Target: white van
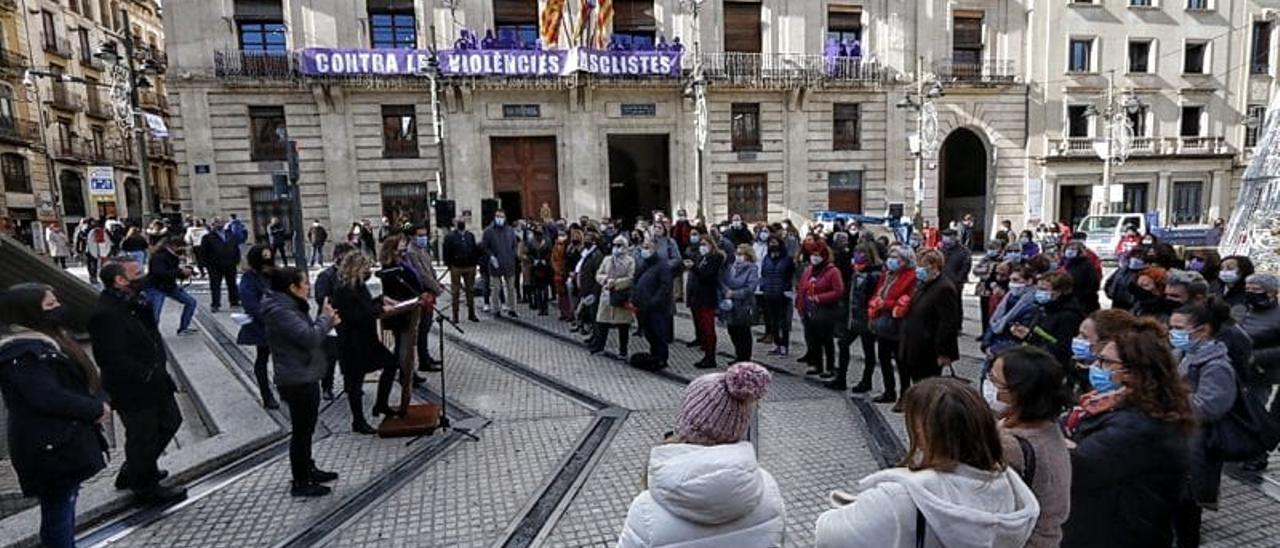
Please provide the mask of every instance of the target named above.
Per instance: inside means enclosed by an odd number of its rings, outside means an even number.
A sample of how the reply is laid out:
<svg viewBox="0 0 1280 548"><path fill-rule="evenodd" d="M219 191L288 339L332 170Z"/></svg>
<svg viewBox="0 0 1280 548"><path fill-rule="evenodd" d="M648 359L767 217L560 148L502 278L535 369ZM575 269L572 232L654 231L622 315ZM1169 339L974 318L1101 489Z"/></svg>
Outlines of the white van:
<svg viewBox="0 0 1280 548"><path fill-rule="evenodd" d="M1140 213L1128 214L1103 214L1086 216L1078 226L1077 231L1087 234L1085 245L1103 260L1116 260L1116 250L1127 226L1137 227L1139 234L1147 234L1146 216Z"/></svg>

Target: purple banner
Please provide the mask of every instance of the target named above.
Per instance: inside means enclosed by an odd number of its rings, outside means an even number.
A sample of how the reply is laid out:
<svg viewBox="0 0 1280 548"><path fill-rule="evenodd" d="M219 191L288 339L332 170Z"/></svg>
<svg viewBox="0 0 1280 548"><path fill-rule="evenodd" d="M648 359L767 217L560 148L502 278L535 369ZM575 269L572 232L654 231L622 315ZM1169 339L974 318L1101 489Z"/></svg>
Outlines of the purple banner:
<svg viewBox="0 0 1280 548"><path fill-rule="evenodd" d="M442 73L453 76L564 76L578 71L605 76L680 76L682 69L682 52L673 50L661 51L605 51L576 48L568 50L441 50L439 54ZM301 51L300 73L309 76L418 75L429 69L430 50L308 48Z"/></svg>

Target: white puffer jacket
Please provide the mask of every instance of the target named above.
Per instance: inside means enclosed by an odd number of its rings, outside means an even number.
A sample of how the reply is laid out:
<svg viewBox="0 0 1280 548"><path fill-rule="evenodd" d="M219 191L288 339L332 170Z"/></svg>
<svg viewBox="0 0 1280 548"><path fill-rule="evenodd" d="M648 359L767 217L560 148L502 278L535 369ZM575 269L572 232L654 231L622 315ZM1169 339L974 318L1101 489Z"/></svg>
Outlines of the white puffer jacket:
<svg viewBox="0 0 1280 548"><path fill-rule="evenodd" d="M633 500L618 544L619 548L678 546L682 548L772 548L783 544L785 509L778 485L772 476L758 465L752 445L748 441L731 445L707 446L676 444L657 446L651 452L648 473L649 488Z"/></svg>

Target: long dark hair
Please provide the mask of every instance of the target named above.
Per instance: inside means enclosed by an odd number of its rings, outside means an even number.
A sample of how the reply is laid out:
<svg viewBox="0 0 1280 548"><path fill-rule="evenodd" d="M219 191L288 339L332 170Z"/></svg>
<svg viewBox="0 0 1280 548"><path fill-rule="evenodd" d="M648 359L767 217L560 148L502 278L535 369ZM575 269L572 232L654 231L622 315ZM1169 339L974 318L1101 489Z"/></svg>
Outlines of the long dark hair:
<svg viewBox="0 0 1280 548"><path fill-rule="evenodd" d="M46 335L55 341L62 352L80 366L82 373L91 392L95 393L101 389L100 377L96 366L80 344L74 341L62 326L49 322L42 304L46 294L53 292L52 287L38 283L22 283L11 287L7 290L0 293L0 329L9 334L14 332L13 327L22 327Z"/></svg>
<svg viewBox="0 0 1280 548"><path fill-rule="evenodd" d="M972 387L956 379L934 377L910 387L904 395L905 419L910 441L910 446L901 464L912 471L929 470L953 471L959 463L990 472L1004 470L1002 447L995 420L982 396Z"/></svg>
<svg viewBox="0 0 1280 548"><path fill-rule="evenodd" d="M264 253L270 252L270 247L265 245L259 244L250 248L246 256L247 263L250 269L260 274L264 272L266 269L274 266L273 258L268 260L264 255Z"/></svg>
<svg viewBox="0 0 1280 548"><path fill-rule="evenodd" d="M291 286L296 285L303 282L304 277L300 269L289 267L284 267L282 268L272 268L265 271L264 275L271 289L288 296L300 304L304 312L309 312L309 304L307 300L296 296L290 290Z"/></svg>
<svg viewBox="0 0 1280 548"><path fill-rule="evenodd" d="M1068 405L1070 398L1063 383L1064 375L1063 368L1054 356L1043 350L1032 346L1018 346L1003 352L997 358L1003 365L1003 373L1005 384L1016 400L1017 420L1026 423L1032 423L1051 420L1058 416Z"/></svg>
<svg viewBox="0 0 1280 548"><path fill-rule="evenodd" d="M1124 366L1127 379L1124 383L1127 389L1125 401L1158 421L1173 423L1189 433L1196 423L1191 408L1188 388L1177 372L1177 363L1172 353L1164 329L1152 320L1148 319L1139 323L1138 329L1122 334L1109 344L1115 345L1119 359Z"/></svg>

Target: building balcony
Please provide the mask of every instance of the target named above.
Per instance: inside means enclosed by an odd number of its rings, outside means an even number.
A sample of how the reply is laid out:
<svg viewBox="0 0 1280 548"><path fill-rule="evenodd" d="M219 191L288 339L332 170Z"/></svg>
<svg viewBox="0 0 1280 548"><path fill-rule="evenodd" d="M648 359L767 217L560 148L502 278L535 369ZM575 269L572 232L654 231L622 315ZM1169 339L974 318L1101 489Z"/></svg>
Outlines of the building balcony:
<svg viewBox="0 0 1280 548"><path fill-rule="evenodd" d="M167 139L148 139L147 144L147 149L148 157L158 159L171 159L173 156L173 149L171 141Z"/></svg>
<svg viewBox="0 0 1280 548"><path fill-rule="evenodd" d="M94 156L89 147L90 143L77 137L59 138L50 151L50 155L56 160L65 162L82 164L91 162Z"/></svg>
<svg viewBox="0 0 1280 548"><path fill-rule="evenodd" d="M166 112L168 109L167 97L163 94L153 91L148 90L139 93L139 105L145 109Z"/></svg>
<svg viewBox="0 0 1280 548"><path fill-rule="evenodd" d="M82 109L81 97L64 84L54 84L52 88L52 93L50 97L46 102L54 108L67 111L76 112Z"/></svg>
<svg viewBox="0 0 1280 548"><path fill-rule="evenodd" d="M108 120L114 119L114 114L108 100L104 97L102 92L91 90L87 96L85 112L88 116L99 119Z"/></svg>
<svg viewBox="0 0 1280 548"><path fill-rule="evenodd" d="M234 50L214 51L215 75L220 78L286 79L293 79L295 75L293 56L289 53L277 52L265 52Z"/></svg>
<svg viewBox="0 0 1280 548"><path fill-rule="evenodd" d="M158 48L148 47L145 51L145 60L149 60L152 66L158 73L162 74L166 72L168 62L166 53L162 50Z"/></svg>
<svg viewBox="0 0 1280 548"><path fill-rule="evenodd" d="M40 133L38 125L36 123L24 120L9 118L0 118L0 142L19 145L30 145L40 143Z"/></svg>
<svg viewBox="0 0 1280 548"><path fill-rule="evenodd" d="M74 50L70 41L65 38L52 38L46 37L43 43L43 48L46 53L69 60L74 57Z"/></svg>
<svg viewBox="0 0 1280 548"><path fill-rule="evenodd" d="M948 59L934 61L932 70L941 82L945 84L980 84L987 85L1016 83L1017 77L1013 60L988 60L977 62L960 62Z"/></svg>
<svg viewBox="0 0 1280 548"><path fill-rule="evenodd" d="M726 52L703 54L702 59L703 71L706 78L713 82L723 82L731 85L760 86L821 83L825 82L870 85L878 84L884 80L884 71L877 63L854 57L829 57L822 55L798 54L771 54Z"/></svg>
<svg viewBox="0 0 1280 548"><path fill-rule="evenodd" d="M136 157L134 145L115 145L107 149L107 162L116 167L136 170Z"/></svg>
<svg viewBox="0 0 1280 548"><path fill-rule="evenodd" d="M1134 137L1130 144L1129 157L1137 157L1212 155L1232 154L1224 137L1196 137L1171 137L1167 138L1147 137ZM1094 146L1100 139L1093 137L1071 137L1062 139L1050 139L1047 156L1053 158L1099 158Z"/></svg>
<svg viewBox="0 0 1280 548"><path fill-rule="evenodd" d="M4 48L0 48L0 70L4 71L11 74L20 74L26 69L28 64L26 56L17 51Z"/></svg>
<svg viewBox="0 0 1280 548"><path fill-rule="evenodd" d="M18 11L18 4L17 0L0 0L0 9L14 12Z"/></svg>

